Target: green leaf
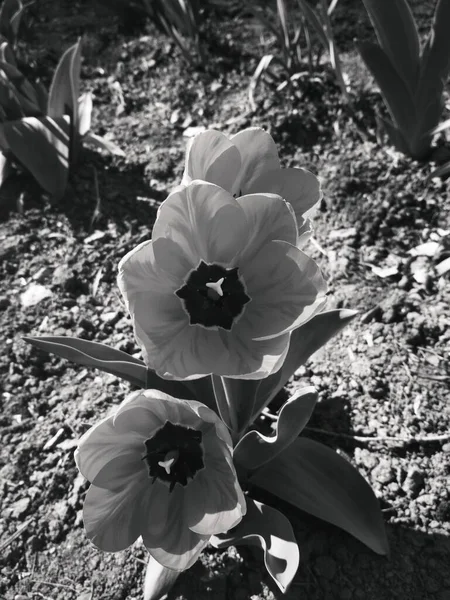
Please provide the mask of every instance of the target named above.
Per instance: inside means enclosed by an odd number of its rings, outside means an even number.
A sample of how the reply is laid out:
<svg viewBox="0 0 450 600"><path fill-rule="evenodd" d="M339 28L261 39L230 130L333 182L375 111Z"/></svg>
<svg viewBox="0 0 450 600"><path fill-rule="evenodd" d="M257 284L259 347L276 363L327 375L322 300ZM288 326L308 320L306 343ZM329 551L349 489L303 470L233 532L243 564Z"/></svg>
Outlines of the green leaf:
<svg viewBox="0 0 450 600"><path fill-rule="evenodd" d="M358 49L366 65L370 71L380 89L383 99L396 126L399 128L406 139L414 137L418 121L415 109L414 98L405 83L399 75L385 52L378 46L374 44L366 42L358 45Z"/></svg>
<svg viewBox="0 0 450 600"><path fill-rule="evenodd" d="M225 385L224 378L216 375L212 375L213 388L219 414L222 420L231 432L238 433L238 426L233 397L230 396L229 391Z"/></svg>
<svg viewBox="0 0 450 600"><path fill-rule="evenodd" d="M153 370L147 368L144 362L122 351L103 344L72 337L60 336L41 336L37 337L25 336L25 341L42 350L52 353L81 365L93 367L117 376L139 387L147 389L157 389L173 396L184 399L197 399L184 382L161 379Z"/></svg>
<svg viewBox="0 0 450 600"><path fill-rule="evenodd" d="M11 174L12 170L11 162L7 155L0 151L0 188L8 177Z"/></svg>
<svg viewBox="0 0 450 600"><path fill-rule="evenodd" d="M245 469L252 470L256 469L267 463L291 444L303 430L311 416L317 401L317 393L313 387L307 387L297 391L283 406L279 414L274 436L265 436L255 430L250 431L242 438L234 449L233 460Z"/></svg>
<svg viewBox="0 0 450 600"><path fill-rule="evenodd" d="M8 148L15 157L34 177L44 190L58 198L62 196L67 186L69 161L69 126L66 118L54 119L47 117L26 117L22 119L3 123L0 127L0 137L5 140Z"/></svg>
<svg viewBox="0 0 450 600"><path fill-rule="evenodd" d="M86 135L89 131L91 127L91 118L93 106L92 94L89 92L81 95L78 101L78 134L82 137Z"/></svg>
<svg viewBox="0 0 450 600"><path fill-rule="evenodd" d="M144 600L161 600L164 598L171 588L180 574L180 572L169 569L159 564L154 558L150 556L146 571L144 587Z"/></svg>
<svg viewBox="0 0 450 600"><path fill-rule="evenodd" d="M166 380L157 375L156 372L151 369L147 368L146 382L144 387L147 389L157 389L163 392L180 399L193 400L197 400L210 407L214 402L214 395L199 397L185 384L188 382L173 380Z"/></svg>
<svg viewBox="0 0 450 600"><path fill-rule="evenodd" d="M306 438L299 438L274 459L249 478L250 483L264 489L304 511L333 524L348 532L378 554L387 554L389 550L384 524L378 501L368 483L352 465L329 447Z"/></svg>
<svg viewBox="0 0 450 600"><path fill-rule="evenodd" d="M449 33L450 13L450 2L446 0L439 0L436 6L432 27L423 49L419 82L415 100L418 115L420 120L419 127L420 134L424 134L438 124L441 117L444 104L443 91L450 72L450 37Z"/></svg>
<svg viewBox="0 0 450 600"><path fill-rule="evenodd" d="M253 412L256 396L256 392L260 384L260 380L249 380L233 379L225 377L221 377L222 385L220 394L224 394L223 390L225 391L230 403L233 414L232 420L235 424L235 431L239 433L243 432L250 423ZM220 401L223 402L223 397ZM214 381L215 376L212 377Z"/></svg>
<svg viewBox="0 0 450 600"><path fill-rule="evenodd" d="M264 560L267 570L282 592L285 592L292 581L297 571L300 557L299 550L291 524L283 514L273 508L247 497L247 510L246 514L238 525L227 533L212 537L210 543L217 548L224 548L231 545L244 544L254 545L261 548L264 553Z"/></svg>
<svg viewBox="0 0 450 600"><path fill-rule="evenodd" d="M20 0L4 0L0 10L0 34L2 35L13 45L15 44L20 23L21 16L24 9L25 8Z"/></svg>
<svg viewBox="0 0 450 600"><path fill-rule="evenodd" d="M326 31L317 14L314 10L308 3L306 0L297 0L302 12L306 19L309 24L315 32L325 50L329 52L329 40Z"/></svg>
<svg viewBox="0 0 450 600"><path fill-rule="evenodd" d="M141 388L145 388L147 380L147 370L144 363L123 352L99 343L91 342L75 338L60 336L51 336L35 337L25 336L23 339L35 347L84 366L96 368L100 370L117 376Z"/></svg>
<svg viewBox="0 0 450 600"><path fill-rule="evenodd" d="M385 131L391 143L398 151L403 153L406 155L411 155L411 149L408 145L402 133L390 120L382 118L381 116L377 115L376 118L377 123L381 130Z"/></svg>
<svg viewBox="0 0 450 600"><path fill-rule="evenodd" d="M17 67L17 63L16 62L14 53L10 45L7 41L3 41L0 45L0 58L2 62L5 62L15 67Z"/></svg>
<svg viewBox="0 0 450 600"><path fill-rule="evenodd" d="M79 143L78 128L78 100L80 93L81 44L81 38L77 43L67 49L61 58L56 68L52 81L49 92L47 113L49 117L56 118L62 117L66 115L70 116L70 157L69 164L73 164L77 156Z"/></svg>
<svg viewBox="0 0 450 600"><path fill-rule="evenodd" d="M406 85L411 95L415 92L419 75L420 63L420 44L417 27L407 0L391 0L387 1L373 0L363 0L381 47L394 69Z"/></svg>
<svg viewBox="0 0 450 600"><path fill-rule="evenodd" d="M38 96L34 88L20 71L12 64L8 62L0 61L0 68L4 73L8 79L14 86L17 92L17 96L19 99L25 116L39 116L41 112L39 106Z"/></svg>
<svg viewBox="0 0 450 600"><path fill-rule="evenodd" d="M282 367L278 372L262 380L257 392L252 420L265 408L285 385L298 368L306 362L312 354L323 346L355 318L357 312L345 309L340 309L323 312L315 316L306 323L294 331L291 335L289 350Z"/></svg>
<svg viewBox="0 0 450 600"><path fill-rule="evenodd" d="M124 157L126 156L125 152L120 149L115 143L91 132L89 132L84 136L83 140L85 143L99 149L104 150L114 155Z"/></svg>
<svg viewBox="0 0 450 600"><path fill-rule="evenodd" d="M184 386L188 389L193 398L205 404L210 408L218 412L214 391L212 377L208 375L205 377L193 380L187 380L182 382Z"/></svg>

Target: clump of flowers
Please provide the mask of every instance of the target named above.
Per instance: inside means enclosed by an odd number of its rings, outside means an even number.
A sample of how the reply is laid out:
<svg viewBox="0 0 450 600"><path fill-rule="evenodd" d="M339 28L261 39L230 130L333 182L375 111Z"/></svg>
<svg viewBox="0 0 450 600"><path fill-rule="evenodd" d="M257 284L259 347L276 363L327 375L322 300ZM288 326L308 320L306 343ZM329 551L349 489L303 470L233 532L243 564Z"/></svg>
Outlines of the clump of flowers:
<svg viewBox="0 0 450 600"><path fill-rule="evenodd" d="M80 471L91 483L84 504L84 523L88 538L103 551L120 552L141 538L150 555L145 584L145 600L156 600L166 593L180 572L192 566L208 542L219 549L231 544L256 544L263 550L266 569L283 592L295 577L300 554L292 527L282 512L259 501L259 490L265 490L299 508L346 530L377 553L387 554L388 546L378 502L367 482L350 463L326 446L301 436L318 399L314 388L303 388L285 402L278 414L273 436L262 435L257 427L260 414L304 361L355 317L349 310L324 310L326 285L317 265L302 249L310 231L309 216L322 195L317 177L302 169L281 169L275 143L265 131L251 127L230 138L212 129L196 137L188 150L184 176L179 186L160 206L151 239L134 248L120 261L118 280L144 361L105 345L75 338L57 337L26 338L35 346L76 362L112 373L143 389L129 396L113 414L92 427L80 440L75 458Z"/></svg>

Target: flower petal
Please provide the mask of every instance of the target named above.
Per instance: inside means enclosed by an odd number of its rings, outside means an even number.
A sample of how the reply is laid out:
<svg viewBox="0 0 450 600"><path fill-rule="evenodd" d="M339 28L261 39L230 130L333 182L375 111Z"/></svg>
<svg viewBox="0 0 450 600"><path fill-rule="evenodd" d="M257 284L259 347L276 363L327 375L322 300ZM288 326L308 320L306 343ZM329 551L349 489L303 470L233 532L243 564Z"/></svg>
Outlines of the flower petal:
<svg viewBox="0 0 450 600"><path fill-rule="evenodd" d="M276 144L270 135L261 128L248 128L231 137L231 141L239 150L241 157L241 168L235 182L234 187L232 192L239 196L243 194L251 193L255 191L265 192L270 190L254 190L254 183L267 171L271 171L280 168L280 164Z"/></svg>
<svg viewBox="0 0 450 600"><path fill-rule="evenodd" d="M322 197L319 180L314 174L307 170L302 168L279 168L262 172L258 179L254 180L248 193L257 193L261 192L277 194L292 205L294 211L299 225L302 221L302 217L320 201Z"/></svg>
<svg viewBox="0 0 450 600"><path fill-rule="evenodd" d="M114 426L118 432L129 431L138 431L142 436L144 441L153 435L167 421L193 428L200 429L205 422L220 425L219 418L215 412L199 402L178 399L155 389L138 391L121 404L114 418Z"/></svg>
<svg viewBox="0 0 450 600"><path fill-rule="evenodd" d="M145 361L163 378L180 380L200 378L215 372L216 368L227 361L227 350L218 331L195 325L187 325L172 334L161 330L161 334L156 340L154 335L151 340L149 336L137 322L135 330L136 339L143 349Z"/></svg>
<svg viewBox="0 0 450 600"><path fill-rule="evenodd" d="M227 344L229 352L229 363L227 366L227 372L221 373L215 373L220 375L240 379L262 379L276 372L280 369L287 354L289 346L289 334L281 335L276 338L265 340L251 340L245 332L243 336L239 336L239 330L227 339Z"/></svg>
<svg viewBox="0 0 450 600"><path fill-rule="evenodd" d="M154 227L152 239L156 241L160 238L169 238L181 247L191 264L196 267L201 260L207 263L229 263L235 255L246 243L247 229L245 213L231 195L223 189L215 185L201 181L195 181L187 187L170 195L161 205L158 214Z"/></svg>
<svg viewBox="0 0 450 600"><path fill-rule="evenodd" d="M140 495L144 493L142 486L128 486L118 491L112 491L91 485L84 500L83 513L84 526L88 537L98 549L108 552L117 552L125 549L135 542L141 533L142 523L139 511L135 511L133 505L137 505L140 500Z"/></svg>
<svg viewBox="0 0 450 600"><path fill-rule="evenodd" d="M173 283L178 287L192 269L197 268L197 262L193 262L183 251L179 244L168 238L162 237L154 240L152 244L155 260L158 268L161 269L172 278Z"/></svg>
<svg viewBox="0 0 450 600"><path fill-rule="evenodd" d="M97 476L107 464L122 455L128 455L133 463L132 457L136 457L138 464L143 452L143 439L138 433L134 432L119 433L113 426L113 417L107 417L86 432L80 439L77 450L75 452L75 459L78 467L83 476L91 482L95 481ZM113 482L113 487L117 487L117 482ZM107 486L107 481L101 484Z"/></svg>
<svg viewBox="0 0 450 600"><path fill-rule="evenodd" d="M136 293L150 291L163 295L172 293L179 287L176 282L171 281L158 267L155 260L154 252L152 241L145 241L139 245L123 257L119 263L118 270L118 284L121 291L128 306L130 300Z"/></svg>
<svg viewBox="0 0 450 600"><path fill-rule="evenodd" d="M323 296L326 286L317 264L299 249L283 241L273 241L266 245L250 264L246 264L242 274L249 294L252 300L247 306L238 324L240 330L245 330L252 339L262 340L288 332L311 318L323 305Z"/></svg>
<svg viewBox="0 0 450 600"><path fill-rule="evenodd" d="M195 136L187 150L185 169L182 181L182 185L189 185L193 180L198 179L213 183L230 192L232 188L240 169L241 163L241 157L238 150L223 133L215 130L208 130Z"/></svg>
<svg viewBox="0 0 450 600"><path fill-rule="evenodd" d="M246 215L248 224L247 237L247 243L246 247L239 258L239 262L250 260L257 254L264 245L273 240L282 240L294 245L296 244L297 236L297 224L291 208L281 197L273 194L249 194L238 198L237 201L242 208Z"/></svg>
<svg viewBox="0 0 450 600"><path fill-rule="evenodd" d="M164 527L158 530L150 529L150 519L143 519L141 532L144 543L151 556L161 564L168 568L181 571L190 567L194 564L202 550L208 543L210 536L204 536L194 533L187 527L184 515L184 489L177 484L166 500L167 512Z"/></svg>
<svg viewBox="0 0 450 600"><path fill-rule="evenodd" d="M245 513L246 508L245 499L237 479L236 473L230 455L224 453L224 449L220 447L214 433L204 436L203 441L205 449L205 469L197 473L194 479L186 489L186 523L192 531L204 535L211 535L225 532L239 523ZM217 445L219 452L213 452L212 445Z"/></svg>

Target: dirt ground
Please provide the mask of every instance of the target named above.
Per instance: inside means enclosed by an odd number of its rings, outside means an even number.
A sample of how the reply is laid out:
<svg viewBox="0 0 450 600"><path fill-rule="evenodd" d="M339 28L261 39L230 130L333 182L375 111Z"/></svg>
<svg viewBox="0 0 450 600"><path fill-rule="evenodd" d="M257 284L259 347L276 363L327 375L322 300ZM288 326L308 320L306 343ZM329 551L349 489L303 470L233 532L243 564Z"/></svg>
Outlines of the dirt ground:
<svg viewBox="0 0 450 600"><path fill-rule="evenodd" d="M271 499L292 521L301 550L301 566L285 600L450 600L450 419L449 386L450 297L449 276L440 266L450 254L450 207L447 181L426 180L434 165L416 163L377 143L374 109L382 110L381 102L354 51L354 40L373 36L361 2L341 0L334 15L338 45L344 53L344 65L354 92L358 127L348 114L327 64L320 65L314 77L302 76L294 88L279 91L262 84L256 92L257 111L251 110L247 94L249 79L261 55L274 49L273 40L249 13L239 11L239 1L207 12L204 30L207 68L196 71L186 66L172 42L149 25L117 18L93 1L41 0L29 8L21 38L20 53L26 69L48 82L61 52L83 35L82 86L94 94L93 131L116 142L127 154L123 159L86 150L62 202L51 202L24 176L13 177L0 192L0 598L7 600L137 600L141 597L147 551L139 544L118 555L101 554L85 539L81 513L86 484L75 468L73 452L80 434L121 402L132 387L114 377L74 366L30 347L21 339L25 335L72 335L109 344L133 354L139 352L115 282L118 261L132 247L150 237L156 209L180 177L189 128L213 127L230 134L254 124L266 128L276 140L284 166L305 166L322 178L324 197L309 250L324 270L330 287L328 308L345 307L359 310L358 319L299 370L290 386L315 385L321 398L305 435L329 445L352 461L373 486L385 516L392 555L380 558L344 532ZM283 597L268 580L260 553L244 547L221 552L209 548L199 562L179 578L169 600L266 600ZM411 3L423 33L435 3L421 0Z"/></svg>

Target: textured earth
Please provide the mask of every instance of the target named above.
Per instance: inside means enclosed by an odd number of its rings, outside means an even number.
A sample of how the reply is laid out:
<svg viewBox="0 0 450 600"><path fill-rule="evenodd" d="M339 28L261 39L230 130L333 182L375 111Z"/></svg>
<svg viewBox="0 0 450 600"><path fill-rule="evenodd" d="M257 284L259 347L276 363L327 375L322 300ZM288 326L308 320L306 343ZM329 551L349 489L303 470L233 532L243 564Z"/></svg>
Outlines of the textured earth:
<svg viewBox="0 0 450 600"><path fill-rule="evenodd" d="M141 599L147 552L138 544L117 556L99 553L84 537L81 513L86 484L75 468L73 452L80 434L121 402L132 387L112 376L80 368L32 348L23 341L23 335L71 335L106 343L133 354L138 352L115 282L118 261L127 251L150 236L157 207L181 176L187 137L202 127L213 127L230 134L250 125L266 127L278 144L284 166L305 166L320 176L324 197L309 250L326 273L330 290L328 306L358 309L359 317L297 372L289 387L315 385L321 399L304 435L328 444L353 462L376 490L385 518L392 555L380 558L344 532L272 499L291 518L301 550L301 567L285 599L332 600L450 600L450 411L449 398L450 287L444 261L450 256L450 210L448 182L426 178L436 165L415 163L379 142L374 111L384 111L380 100L354 49L354 40L373 36L361 2L341 0L333 16L337 41L354 96L355 118L349 116L325 57L312 76L306 71L290 89L261 82L255 93L255 108L248 101L248 83L261 55L276 51L273 39L239 2L219 3L206 11L203 34L207 62L202 70L187 67L172 41L128 12L120 19L96 1L42 0L28 8L18 51L27 74L48 83L60 54L83 34L82 86L94 94L93 131L116 142L127 154L123 159L85 150L64 198L57 202L45 198L33 182L20 174L7 181L0 192L0 596L1 600L134 600ZM198 563L178 579L169 600L261 600L282 597L266 575L261 554L246 547L219 552L209 548ZM433 2L411 2L422 34L432 13Z"/></svg>

